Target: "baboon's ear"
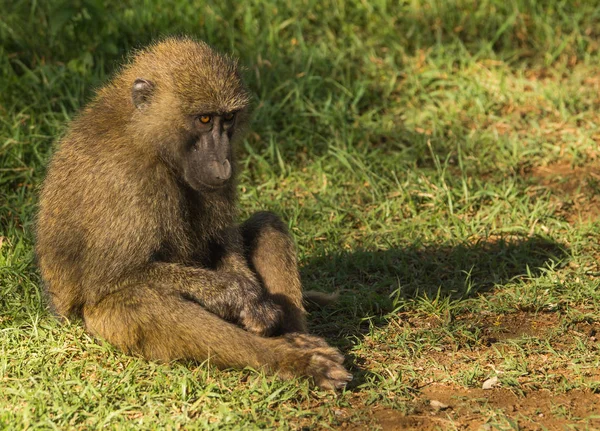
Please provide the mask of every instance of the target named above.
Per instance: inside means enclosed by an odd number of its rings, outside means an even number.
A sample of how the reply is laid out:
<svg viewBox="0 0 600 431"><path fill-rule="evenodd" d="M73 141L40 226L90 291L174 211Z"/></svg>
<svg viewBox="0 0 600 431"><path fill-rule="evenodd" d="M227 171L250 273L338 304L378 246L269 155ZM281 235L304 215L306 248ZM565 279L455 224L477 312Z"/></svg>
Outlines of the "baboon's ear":
<svg viewBox="0 0 600 431"><path fill-rule="evenodd" d="M132 100L136 108L141 109L150 101L151 96L154 91L154 85L151 81L141 78L137 78L134 82L132 88Z"/></svg>

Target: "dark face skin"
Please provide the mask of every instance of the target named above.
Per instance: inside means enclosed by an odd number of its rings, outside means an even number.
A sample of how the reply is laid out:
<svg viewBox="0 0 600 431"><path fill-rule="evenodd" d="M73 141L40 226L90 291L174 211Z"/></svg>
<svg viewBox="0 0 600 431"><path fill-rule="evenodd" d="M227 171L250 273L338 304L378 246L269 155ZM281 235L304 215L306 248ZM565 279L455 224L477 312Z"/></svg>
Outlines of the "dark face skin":
<svg viewBox="0 0 600 431"><path fill-rule="evenodd" d="M202 114L194 117L192 127L193 135L185 151L183 162L183 175L186 182L195 190L206 189L217 189L225 185L232 175L231 158L232 153L230 142L235 126L235 113L225 113L223 114Z"/></svg>

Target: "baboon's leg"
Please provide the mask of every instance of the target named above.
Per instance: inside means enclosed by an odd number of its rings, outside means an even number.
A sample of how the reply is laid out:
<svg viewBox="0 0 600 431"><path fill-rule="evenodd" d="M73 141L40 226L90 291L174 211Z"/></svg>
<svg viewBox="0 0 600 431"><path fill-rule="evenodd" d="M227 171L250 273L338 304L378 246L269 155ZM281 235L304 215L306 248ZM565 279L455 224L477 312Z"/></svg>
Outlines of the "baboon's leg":
<svg viewBox="0 0 600 431"><path fill-rule="evenodd" d="M108 341L128 353L140 354L146 358L164 361L187 359L202 361L208 359L210 363L223 368L231 367L242 368L247 366L274 372L285 378L304 375L313 377L316 384L324 388L338 388L344 386L351 377L342 366L343 357L337 350L330 347L321 339L303 334L291 334L285 337L265 338L246 331L205 310L201 306L174 293L168 293L153 287L131 286L126 289L110 294L94 306L84 306L84 320L88 331Z"/></svg>
<svg viewBox="0 0 600 431"><path fill-rule="evenodd" d="M272 295L275 302L281 305L284 311L284 317L280 333L301 332L306 332L305 312L302 302L302 288L297 265L295 246L286 226L277 215L269 212L259 212L250 217L241 227L246 255L251 267L257 273L268 292Z"/></svg>

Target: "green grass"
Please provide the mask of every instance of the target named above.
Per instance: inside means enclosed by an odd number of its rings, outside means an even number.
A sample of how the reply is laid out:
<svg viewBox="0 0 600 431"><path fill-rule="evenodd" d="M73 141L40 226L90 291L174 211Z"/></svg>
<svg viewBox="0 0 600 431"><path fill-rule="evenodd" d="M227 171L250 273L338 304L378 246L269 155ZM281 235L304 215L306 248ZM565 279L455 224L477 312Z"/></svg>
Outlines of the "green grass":
<svg viewBox="0 0 600 431"><path fill-rule="evenodd" d="M400 423L415 429L475 429L600 428L600 323L599 258L600 170L597 166L600 125L600 8L595 1L473 0L435 1L283 0L219 1L0 1L0 269L0 429L210 429L379 427L388 430ZM251 370L219 371L206 364L157 364L130 357L86 336L79 321L61 326L46 309L32 251L36 196L51 149L72 118L130 50L168 34L191 34L240 57L254 98L253 127L243 145L240 198L244 216L263 208L277 212L288 221L298 245L305 288L343 292L338 305L310 314L310 329L343 350L356 380L339 396L314 389L304 379L284 382ZM502 387L483 392L478 388L488 377L498 377ZM432 397L445 400L452 408L438 412L427 404Z"/></svg>

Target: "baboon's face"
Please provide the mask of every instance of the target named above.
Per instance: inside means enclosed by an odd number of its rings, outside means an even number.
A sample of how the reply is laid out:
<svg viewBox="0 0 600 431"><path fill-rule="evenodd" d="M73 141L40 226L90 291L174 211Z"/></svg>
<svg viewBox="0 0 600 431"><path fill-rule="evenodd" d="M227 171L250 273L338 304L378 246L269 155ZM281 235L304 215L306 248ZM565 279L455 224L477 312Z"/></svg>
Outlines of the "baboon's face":
<svg viewBox="0 0 600 431"><path fill-rule="evenodd" d="M183 175L186 182L194 189L216 189L225 185L232 175L231 157L232 153L230 142L236 126L236 112L227 112L225 113L203 113L193 116L191 129L192 134L184 150L183 161Z"/></svg>
<svg viewBox="0 0 600 431"><path fill-rule="evenodd" d="M165 133L166 138L156 136L160 153L190 187L198 191L216 190L225 186L232 177L232 149L231 142L240 121L240 111L224 109L205 103L200 104L201 108L193 108L194 103L186 103L177 98L167 98L171 103L166 105L160 103L161 94L156 92L155 85L152 81L139 78L133 83L132 98L134 105L146 115L154 120L161 117L161 121L148 121L157 132L167 129L176 130L176 133ZM197 99L203 103L207 97L200 95ZM152 104L158 104L152 109L147 109Z"/></svg>

